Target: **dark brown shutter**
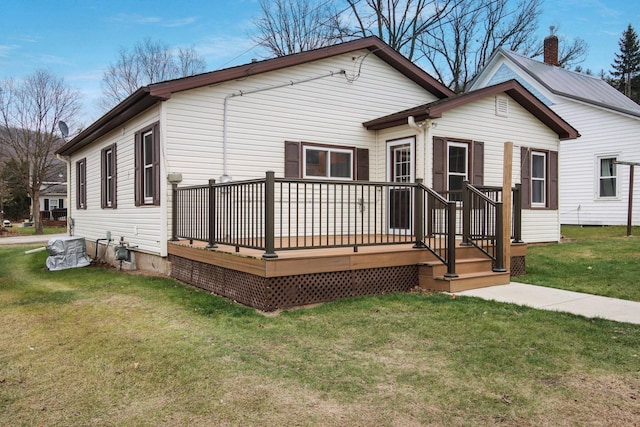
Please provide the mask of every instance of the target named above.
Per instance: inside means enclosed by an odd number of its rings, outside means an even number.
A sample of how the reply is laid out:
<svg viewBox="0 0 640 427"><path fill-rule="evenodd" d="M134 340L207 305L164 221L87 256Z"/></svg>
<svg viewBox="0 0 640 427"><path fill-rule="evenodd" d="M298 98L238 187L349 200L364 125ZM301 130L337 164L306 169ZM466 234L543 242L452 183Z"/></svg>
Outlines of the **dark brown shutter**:
<svg viewBox="0 0 640 427"><path fill-rule="evenodd" d="M285 177L290 178L301 178L300 153L300 143L293 141L285 141Z"/></svg>
<svg viewBox="0 0 640 427"><path fill-rule="evenodd" d="M521 147L521 188L522 204L522 208L527 209L531 208L531 179L530 160L531 162L530 148L526 147Z"/></svg>
<svg viewBox="0 0 640 427"><path fill-rule="evenodd" d="M113 144L111 148L112 150L112 168L111 172L112 178L112 188L111 186L112 192L111 197L112 203L111 207L114 209L117 208L117 157L116 144Z"/></svg>
<svg viewBox="0 0 640 427"><path fill-rule="evenodd" d="M141 169L142 157L142 132L135 132L134 155L134 182L135 206L141 206L143 197L141 188L142 182L142 173Z"/></svg>
<svg viewBox="0 0 640 427"><path fill-rule="evenodd" d="M159 126L159 122L153 125L152 133L153 131L153 151L152 155L153 177L152 189L153 195L153 205L160 206L160 143Z"/></svg>
<svg viewBox="0 0 640 427"><path fill-rule="evenodd" d="M77 161L79 162L76 162L76 209L82 209L81 196L81 161Z"/></svg>
<svg viewBox="0 0 640 427"><path fill-rule="evenodd" d="M367 181L369 180L369 149L357 148L356 151L356 180L360 180Z"/></svg>
<svg viewBox="0 0 640 427"><path fill-rule="evenodd" d="M473 141L472 156L472 174L471 183L472 185L481 186L484 184L484 142L480 141Z"/></svg>
<svg viewBox="0 0 640 427"><path fill-rule="evenodd" d="M548 168L549 172L549 209L556 210L558 209L558 152L554 151L549 151L549 163Z"/></svg>
<svg viewBox="0 0 640 427"><path fill-rule="evenodd" d="M44 200L44 211L49 211L49 200L50 199L46 198Z"/></svg>
<svg viewBox="0 0 640 427"><path fill-rule="evenodd" d="M447 175L446 171L447 167L447 146L445 138L435 137L433 139L433 188L436 192L443 193L447 189L446 181Z"/></svg>
<svg viewBox="0 0 640 427"><path fill-rule="evenodd" d="M105 209L106 205L106 199L107 197L105 193L106 191L106 176L107 172L106 168L107 164L106 159L106 148L101 150L101 189L100 194L101 192L101 208Z"/></svg>

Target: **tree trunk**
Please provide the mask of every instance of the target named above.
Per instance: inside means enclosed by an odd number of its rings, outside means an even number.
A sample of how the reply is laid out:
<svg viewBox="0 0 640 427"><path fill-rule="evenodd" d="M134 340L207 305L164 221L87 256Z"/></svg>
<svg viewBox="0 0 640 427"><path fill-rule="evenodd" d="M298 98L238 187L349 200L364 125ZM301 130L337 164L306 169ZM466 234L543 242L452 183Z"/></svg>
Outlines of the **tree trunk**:
<svg viewBox="0 0 640 427"><path fill-rule="evenodd" d="M35 228L35 234L40 235L44 234L43 231L43 225L41 220L40 211L40 200L39 202L40 193L39 189L32 191L32 205L33 225Z"/></svg>

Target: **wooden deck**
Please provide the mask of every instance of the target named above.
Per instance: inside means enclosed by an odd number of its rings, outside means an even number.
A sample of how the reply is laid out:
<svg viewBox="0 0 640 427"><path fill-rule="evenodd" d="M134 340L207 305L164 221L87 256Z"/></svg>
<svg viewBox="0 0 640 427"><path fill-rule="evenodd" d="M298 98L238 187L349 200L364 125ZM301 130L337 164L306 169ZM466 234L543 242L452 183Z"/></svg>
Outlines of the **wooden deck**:
<svg viewBox="0 0 640 427"><path fill-rule="evenodd" d="M264 251L221 245L217 248L209 249L204 242L183 241L169 242L168 248L169 258L172 264L172 276L180 280L259 309L268 311L355 296L407 291L416 286L445 291L458 291L463 289L509 283L509 273L492 273L490 260L473 247L457 247L456 254L458 260L459 278L444 278L443 264L428 249L416 249L410 244L359 246L356 252L350 247L290 250L277 251L278 258L262 258ZM524 258L527 245L512 245L512 259Z"/></svg>

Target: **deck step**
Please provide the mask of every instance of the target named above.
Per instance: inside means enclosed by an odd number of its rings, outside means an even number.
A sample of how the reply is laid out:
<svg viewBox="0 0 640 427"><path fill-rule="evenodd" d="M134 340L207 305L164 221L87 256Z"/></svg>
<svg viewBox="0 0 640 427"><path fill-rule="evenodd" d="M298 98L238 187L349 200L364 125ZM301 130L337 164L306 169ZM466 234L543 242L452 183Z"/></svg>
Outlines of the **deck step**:
<svg viewBox="0 0 640 427"><path fill-rule="evenodd" d="M492 260L486 257L478 257L476 258L464 258L456 260L456 273L460 274L480 272L487 272L491 270L492 266ZM433 277L444 276L447 271L447 266L441 262L436 260L437 261L424 262L419 264L419 270L425 274Z"/></svg>
<svg viewBox="0 0 640 427"><path fill-rule="evenodd" d="M426 275L419 275L419 280L420 288L450 292L458 292L471 289L506 284L510 283L510 276L508 272L498 272L486 271L484 272L462 273L456 277L452 278L441 276L429 277Z"/></svg>

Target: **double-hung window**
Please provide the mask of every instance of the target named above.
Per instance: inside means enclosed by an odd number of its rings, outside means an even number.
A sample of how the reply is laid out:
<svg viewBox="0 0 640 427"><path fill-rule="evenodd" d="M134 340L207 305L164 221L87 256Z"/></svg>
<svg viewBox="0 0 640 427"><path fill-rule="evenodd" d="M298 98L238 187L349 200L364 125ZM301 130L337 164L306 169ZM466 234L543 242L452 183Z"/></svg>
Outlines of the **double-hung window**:
<svg viewBox="0 0 640 427"><path fill-rule="evenodd" d="M87 209L86 200L86 157L76 162L76 209Z"/></svg>
<svg viewBox="0 0 640 427"><path fill-rule="evenodd" d="M160 156L159 147L159 125L156 123L136 133L135 138L135 206L152 205L156 206L160 204L160 169L159 160Z"/></svg>
<svg viewBox="0 0 640 427"><path fill-rule="evenodd" d="M340 179L353 179L353 150L340 148L303 145L303 156L304 162L303 166L304 178L317 178Z"/></svg>
<svg viewBox="0 0 640 427"><path fill-rule="evenodd" d="M102 208L109 208L114 209L117 207L116 198L116 145L114 144L103 149L101 153L101 163L102 165L101 169L102 179L101 204Z"/></svg>
<svg viewBox="0 0 640 427"><path fill-rule="evenodd" d="M545 152L531 151L531 205L534 207L546 207L547 179L547 153Z"/></svg>
<svg viewBox="0 0 640 427"><path fill-rule="evenodd" d="M617 180L616 157L600 157L598 162L599 164L598 181L599 185L598 194L599 198L616 197L617 195Z"/></svg>

